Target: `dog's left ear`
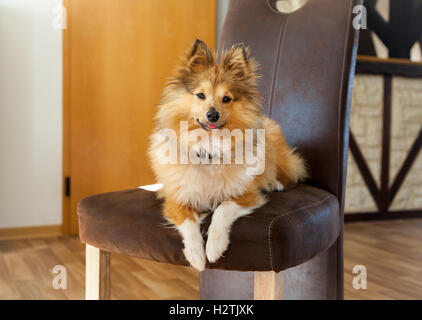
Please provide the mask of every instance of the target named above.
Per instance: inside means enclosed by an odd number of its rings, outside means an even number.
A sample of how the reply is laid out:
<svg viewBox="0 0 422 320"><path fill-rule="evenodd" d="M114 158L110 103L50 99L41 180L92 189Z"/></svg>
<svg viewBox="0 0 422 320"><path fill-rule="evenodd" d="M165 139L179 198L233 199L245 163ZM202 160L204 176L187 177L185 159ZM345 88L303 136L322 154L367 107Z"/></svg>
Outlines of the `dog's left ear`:
<svg viewBox="0 0 422 320"><path fill-rule="evenodd" d="M243 78L245 77L252 71L250 67L250 53L249 48L245 47L242 42L238 44L236 44L224 54L222 61L222 65L225 71L230 72L236 76L236 77Z"/></svg>
<svg viewBox="0 0 422 320"><path fill-rule="evenodd" d="M192 73L199 72L204 71L204 70L213 66L215 62L213 53L203 41L196 38L190 50L187 55L186 60L187 66Z"/></svg>

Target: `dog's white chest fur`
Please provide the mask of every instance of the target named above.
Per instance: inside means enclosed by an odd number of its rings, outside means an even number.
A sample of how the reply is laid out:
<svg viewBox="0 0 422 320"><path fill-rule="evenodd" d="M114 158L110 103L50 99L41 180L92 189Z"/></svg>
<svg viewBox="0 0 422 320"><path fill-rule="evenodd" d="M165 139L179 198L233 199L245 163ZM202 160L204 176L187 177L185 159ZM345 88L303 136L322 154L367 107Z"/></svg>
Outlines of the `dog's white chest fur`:
<svg viewBox="0 0 422 320"><path fill-rule="evenodd" d="M253 180L253 176L246 174L246 167L240 166L206 165L187 165L182 168L179 166L173 166L173 168L167 168L166 172L166 176L161 179L167 194L171 194L178 202L186 204L194 208L199 211L213 210L222 202L242 195L249 183Z"/></svg>

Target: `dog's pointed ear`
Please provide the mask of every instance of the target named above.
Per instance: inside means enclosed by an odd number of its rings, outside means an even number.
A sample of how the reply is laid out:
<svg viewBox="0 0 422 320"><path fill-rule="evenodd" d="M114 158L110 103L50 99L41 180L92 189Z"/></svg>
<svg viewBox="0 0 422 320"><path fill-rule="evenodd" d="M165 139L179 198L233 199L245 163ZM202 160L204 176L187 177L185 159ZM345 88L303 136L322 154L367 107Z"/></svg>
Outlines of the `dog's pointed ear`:
<svg viewBox="0 0 422 320"><path fill-rule="evenodd" d="M192 73L203 71L211 67L215 64L215 58L213 53L203 41L198 39L195 39L194 43L189 51L186 56L186 65Z"/></svg>
<svg viewBox="0 0 422 320"><path fill-rule="evenodd" d="M233 45L228 51L225 52L222 61L222 65L225 71L231 73L237 77L242 78L246 77L252 71L250 67L251 58L250 57L250 50L241 43Z"/></svg>

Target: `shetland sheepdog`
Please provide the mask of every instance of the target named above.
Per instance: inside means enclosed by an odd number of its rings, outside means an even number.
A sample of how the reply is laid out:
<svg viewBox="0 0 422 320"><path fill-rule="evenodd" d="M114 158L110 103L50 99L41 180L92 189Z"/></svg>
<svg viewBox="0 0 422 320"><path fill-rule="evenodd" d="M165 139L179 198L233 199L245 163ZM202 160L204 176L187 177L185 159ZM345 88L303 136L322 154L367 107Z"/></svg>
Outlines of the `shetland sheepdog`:
<svg viewBox="0 0 422 320"><path fill-rule="evenodd" d="M150 138L149 156L158 183L163 185L158 195L164 199L163 214L179 231L183 239L185 257L192 266L200 271L204 270L207 260L212 263L217 261L229 246L231 225L240 217L251 214L254 210L266 203L265 192L280 191L306 178L307 172L304 161L295 151L287 145L280 127L277 123L261 113L262 99L258 89L259 65L251 55L249 49L242 44L235 45L221 53L220 63L217 62L218 54L211 51L203 41L196 39L185 55L164 88L155 119L155 128ZM212 213L212 221L208 230L206 245L200 230L202 218L204 212ZM261 163L260 167L245 158L248 151L252 158ZM177 157L175 162L168 160L170 154ZM249 138L247 142L244 135L249 130ZM227 136L228 146L221 142ZM264 133L264 138L259 138L257 133ZM187 132L183 133L183 125Z"/></svg>

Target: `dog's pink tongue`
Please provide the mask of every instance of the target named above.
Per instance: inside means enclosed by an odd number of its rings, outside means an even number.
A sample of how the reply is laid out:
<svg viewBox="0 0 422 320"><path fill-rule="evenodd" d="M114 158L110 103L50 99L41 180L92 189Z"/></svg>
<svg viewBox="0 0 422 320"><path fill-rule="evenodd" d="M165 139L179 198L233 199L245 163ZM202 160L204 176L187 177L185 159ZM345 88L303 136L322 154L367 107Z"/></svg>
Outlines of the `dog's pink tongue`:
<svg viewBox="0 0 422 320"><path fill-rule="evenodd" d="M208 124L208 127L212 129L216 129L217 127L217 126L212 124Z"/></svg>

